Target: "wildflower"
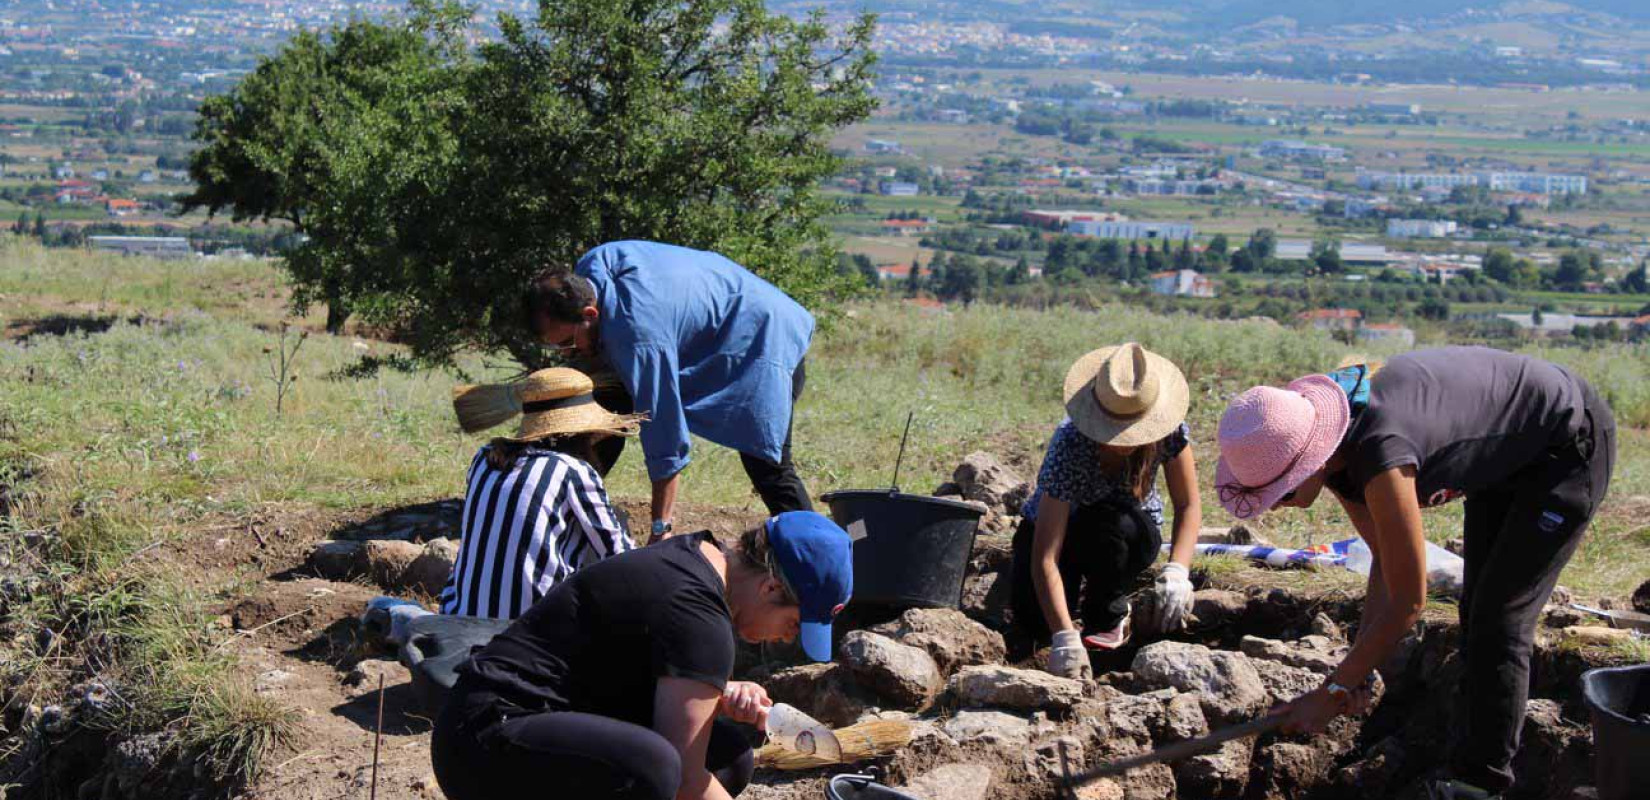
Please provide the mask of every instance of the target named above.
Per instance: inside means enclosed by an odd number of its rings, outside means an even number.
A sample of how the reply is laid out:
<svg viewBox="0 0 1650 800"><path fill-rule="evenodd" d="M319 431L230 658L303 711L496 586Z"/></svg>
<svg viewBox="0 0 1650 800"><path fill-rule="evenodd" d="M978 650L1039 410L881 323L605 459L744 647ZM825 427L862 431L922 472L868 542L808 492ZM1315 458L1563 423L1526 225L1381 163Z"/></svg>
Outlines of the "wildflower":
<svg viewBox="0 0 1650 800"><path fill-rule="evenodd" d="M191 449L187 455L188 462L195 463L200 460L200 455L198 451Z"/></svg>

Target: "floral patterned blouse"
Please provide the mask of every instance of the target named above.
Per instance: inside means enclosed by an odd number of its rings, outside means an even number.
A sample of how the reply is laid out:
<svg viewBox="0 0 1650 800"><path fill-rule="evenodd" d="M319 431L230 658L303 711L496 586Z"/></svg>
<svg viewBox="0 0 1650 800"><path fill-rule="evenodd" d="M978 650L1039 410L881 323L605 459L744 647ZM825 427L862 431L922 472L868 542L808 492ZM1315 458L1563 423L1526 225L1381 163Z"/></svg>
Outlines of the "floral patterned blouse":
<svg viewBox="0 0 1650 800"><path fill-rule="evenodd" d="M1035 521L1037 507L1044 493L1068 503L1074 508L1133 498L1128 476L1108 471L1102 462L1100 446L1082 434L1068 417L1054 431L1038 474L1037 486L1022 508L1025 520ZM1158 460L1153 469L1153 490L1139 505L1158 525L1162 525L1163 502L1155 486L1157 469L1180 454L1190 443L1188 426L1183 423L1162 441Z"/></svg>

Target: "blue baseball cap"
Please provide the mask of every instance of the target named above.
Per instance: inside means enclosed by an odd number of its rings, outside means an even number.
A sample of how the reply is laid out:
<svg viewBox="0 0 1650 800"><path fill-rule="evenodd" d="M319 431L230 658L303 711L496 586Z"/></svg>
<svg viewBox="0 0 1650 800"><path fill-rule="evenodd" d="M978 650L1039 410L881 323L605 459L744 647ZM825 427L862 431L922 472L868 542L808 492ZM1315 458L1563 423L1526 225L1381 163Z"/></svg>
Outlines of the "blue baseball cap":
<svg viewBox="0 0 1650 800"><path fill-rule="evenodd" d="M778 514L765 522L768 545L782 573L782 578L800 602L800 642L805 653L816 661L830 661L832 657L832 626L834 618L851 599L853 578L852 544L849 535L828 517L812 511L790 511Z"/></svg>

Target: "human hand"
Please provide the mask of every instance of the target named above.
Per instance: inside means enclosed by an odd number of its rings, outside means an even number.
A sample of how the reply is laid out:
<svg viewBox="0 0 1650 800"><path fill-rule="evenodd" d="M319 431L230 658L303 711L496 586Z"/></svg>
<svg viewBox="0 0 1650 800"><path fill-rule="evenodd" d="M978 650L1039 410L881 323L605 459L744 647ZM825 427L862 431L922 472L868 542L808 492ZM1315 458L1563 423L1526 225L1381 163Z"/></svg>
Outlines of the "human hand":
<svg viewBox="0 0 1650 800"><path fill-rule="evenodd" d="M1150 626L1158 632L1166 633L1184 629L1192 607L1193 588L1189 578L1189 572L1186 566L1175 562L1170 562L1164 566L1152 590L1153 598Z"/></svg>
<svg viewBox="0 0 1650 800"><path fill-rule="evenodd" d="M1284 718L1282 727L1285 732L1294 733L1316 733L1321 731L1336 717L1344 711L1343 701L1333 696L1324 688L1320 687L1300 696L1293 700L1274 707L1269 714L1273 716L1280 716Z"/></svg>
<svg viewBox="0 0 1650 800"><path fill-rule="evenodd" d="M774 704L763 687L753 682L733 681L726 684L720 706L720 712L734 721L753 725L761 729L765 729L769 708Z"/></svg>
<svg viewBox="0 0 1650 800"><path fill-rule="evenodd" d="M1087 649L1083 645L1080 632L1074 629L1069 629L1056 632L1053 637L1053 645L1048 658L1048 671L1052 674L1062 677L1087 681L1092 678L1092 670Z"/></svg>
<svg viewBox="0 0 1650 800"><path fill-rule="evenodd" d="M651 527L651 533L648 544L651 545L672 537L674 534L673 523L669 520L653 520Z"/></svg>

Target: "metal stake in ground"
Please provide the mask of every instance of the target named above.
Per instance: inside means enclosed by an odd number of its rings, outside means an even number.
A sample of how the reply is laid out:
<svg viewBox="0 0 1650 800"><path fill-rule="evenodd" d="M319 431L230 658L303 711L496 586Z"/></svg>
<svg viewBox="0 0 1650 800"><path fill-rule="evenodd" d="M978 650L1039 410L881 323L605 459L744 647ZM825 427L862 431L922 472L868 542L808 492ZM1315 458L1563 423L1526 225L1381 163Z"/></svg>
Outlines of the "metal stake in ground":
<svg viewBox="0 0 1650 800"><path fill-rule="evenodd" d="M370 790L369 796L371 800L376 800L376 793L378 772L383 724L384 698L384 676L380 674L378 684L378 703Z"/></svg>
<svg viewBox="0 0 1650 800"><path fill-rule="evenodd" d="M898 481L898 477L902 463L912 421L914 417L914 412L908 412L908 418L902 436L890 489L890 494L899 494Z"/></svg>

